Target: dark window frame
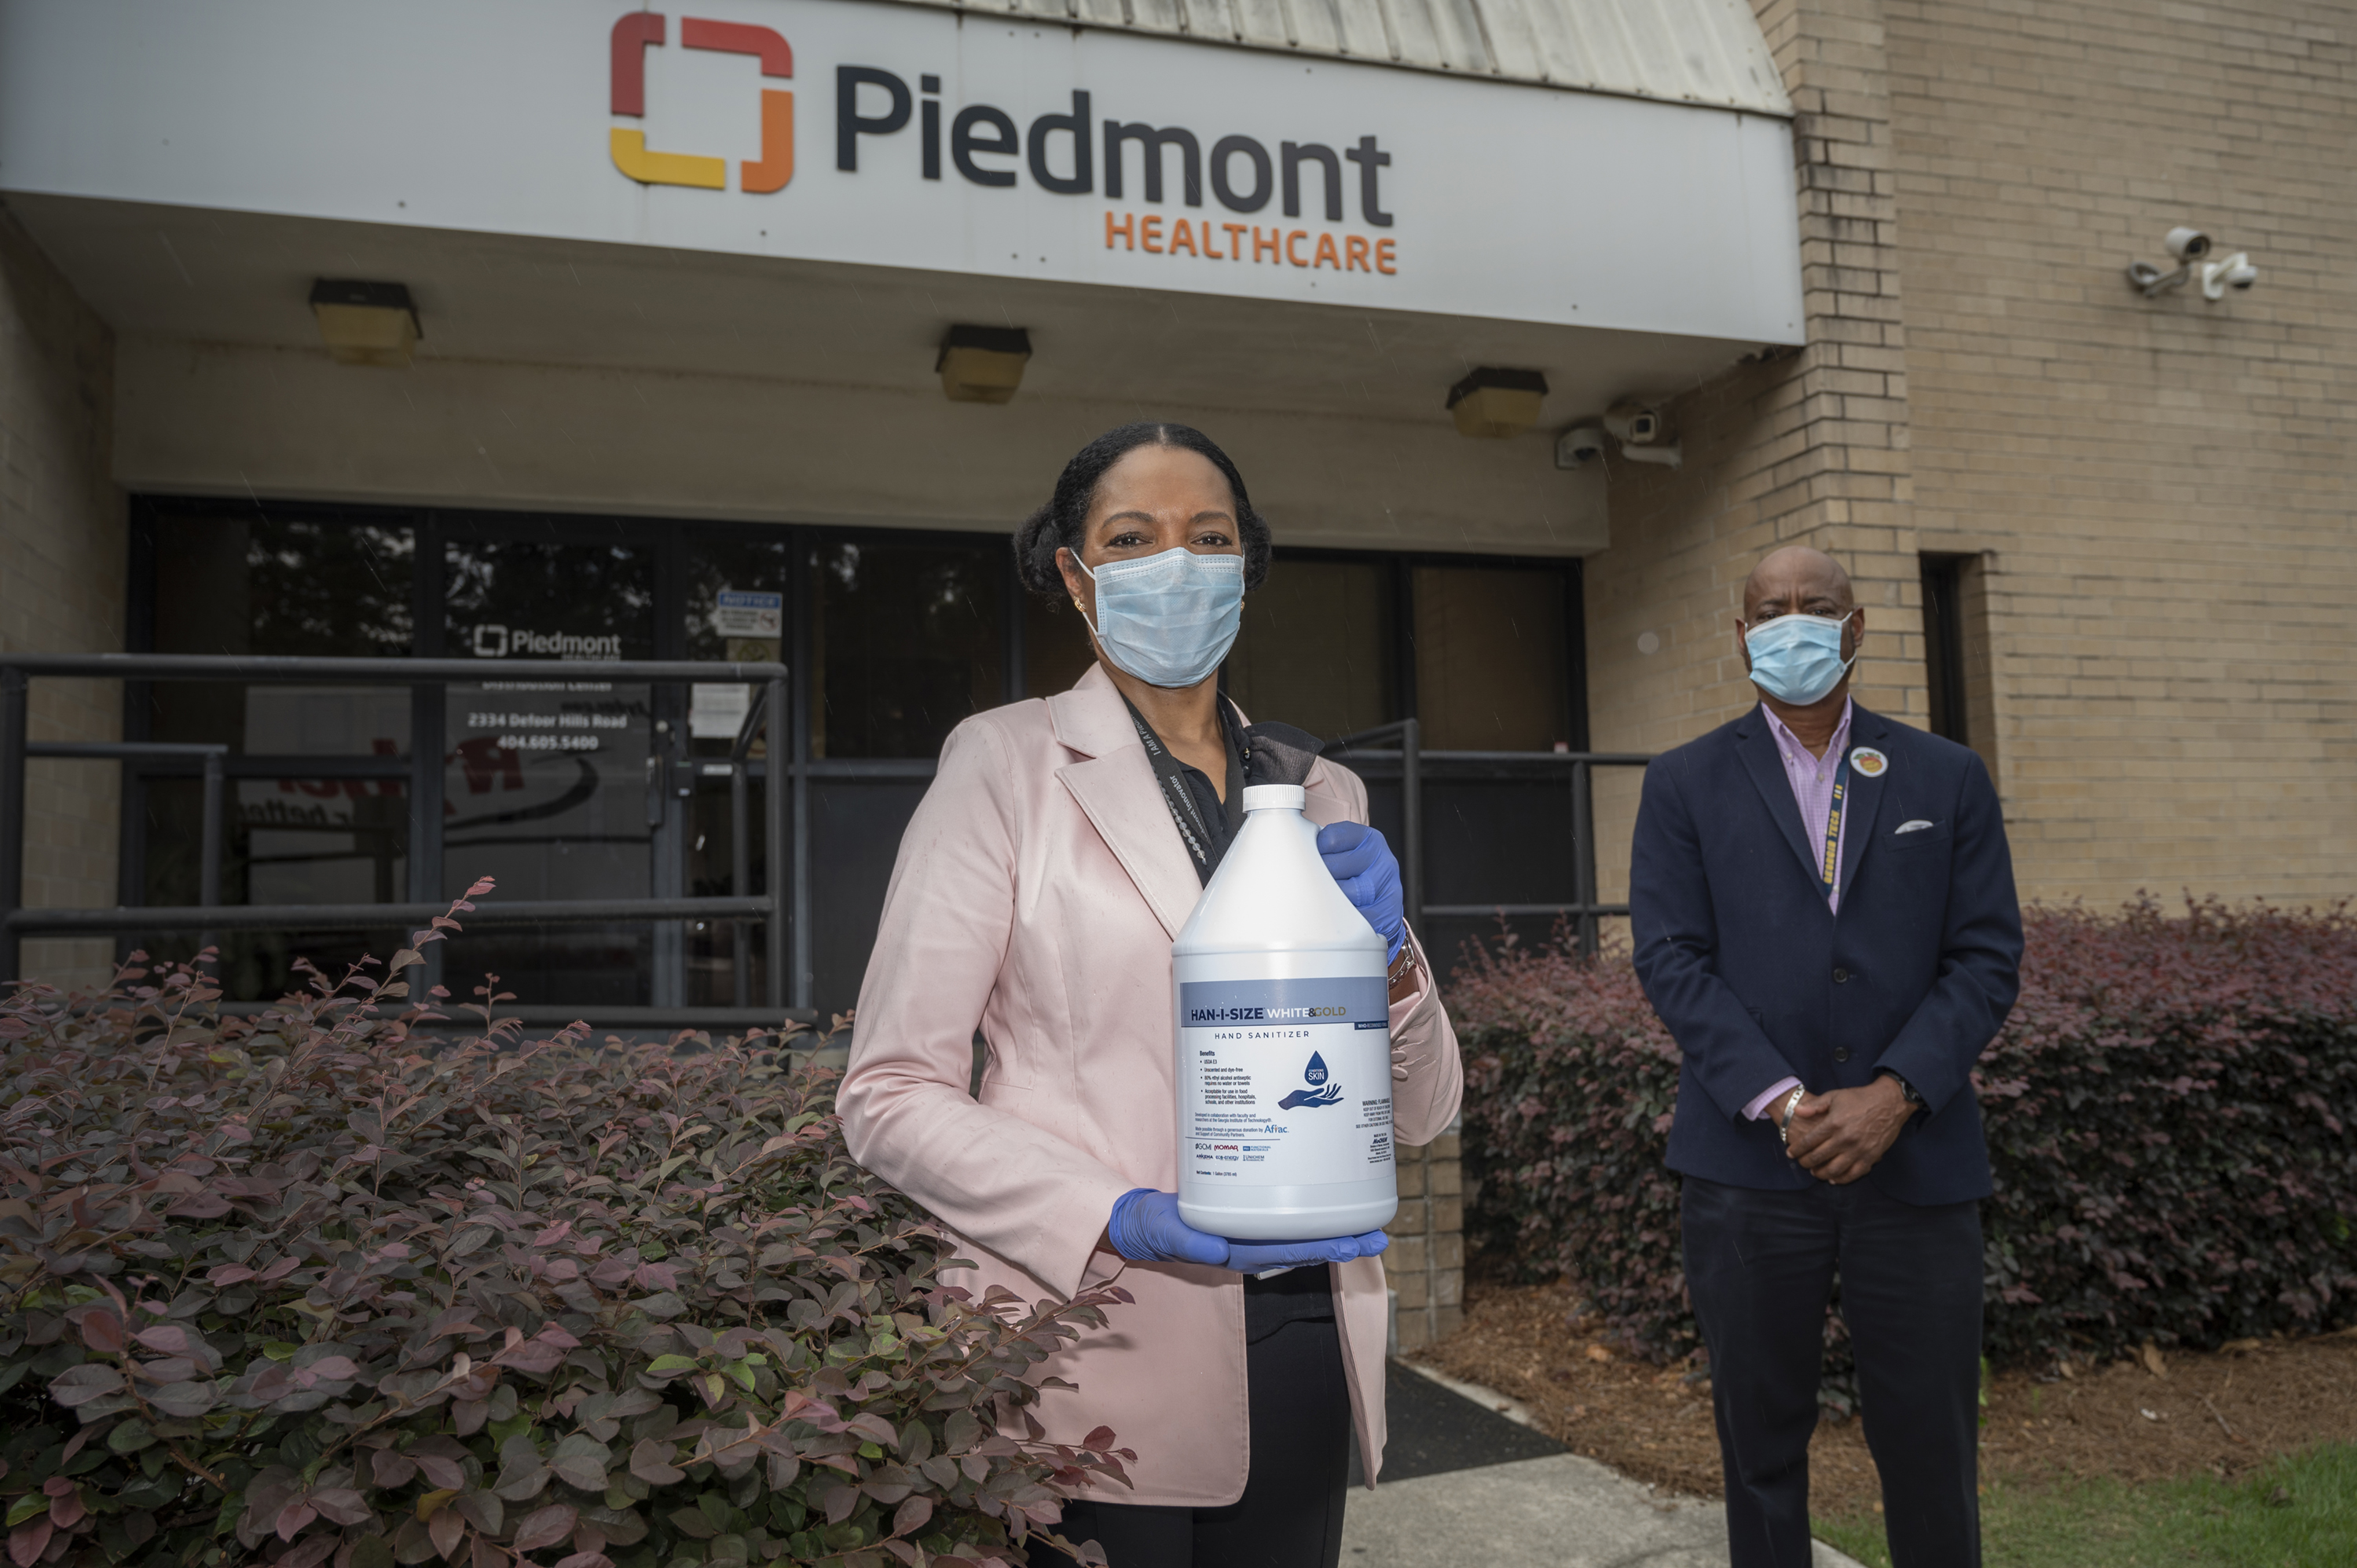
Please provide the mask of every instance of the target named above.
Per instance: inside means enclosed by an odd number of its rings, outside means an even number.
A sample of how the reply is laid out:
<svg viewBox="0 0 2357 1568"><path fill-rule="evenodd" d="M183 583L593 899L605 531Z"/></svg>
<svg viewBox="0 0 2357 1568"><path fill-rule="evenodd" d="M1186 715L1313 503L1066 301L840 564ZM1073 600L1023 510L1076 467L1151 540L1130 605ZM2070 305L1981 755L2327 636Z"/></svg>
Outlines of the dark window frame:
<svg viewBox="0 0 2357 1568"><path fill-rule="evenodd" d="M407 527L414 542L413 616L417 657L446 655L447 546L453 539L542 540L558 543L624 542L651 551L654 568L654 658L685 657L688 551L699 541L734 538L785 544L784 659L790 668L789 757L799 788L813 778L810 743L818 694L811 689L810 564L817 549L838 542L978 545L996 539L1002 562L1002 702L1021 701L1025 684L1024 589L1005 536L979 530L760 522L594 512L137 493L130 498L127 649L154 652L158 532L173 517L278 519ZM1417 709L1414 580L1419 566L1544 570L1561 574L1564 585L1566 731L1575 750L1587 746L1583 564L1577 557L1288 545L1276 549L1275 561L1372 563L1385 572L1391 596L1393 719L1414 716ZM147 864L148 778L162 771L126 765L121 800L119 895L126 906L144 901ZM418 687L413 700L413 744L429 736L447 746L440 687ZM412 847L411 898L436 897L442 860L439 843ZM124 736L149 739L150 683L124 682ZM878 782L909 778L915 759L879 759L874 769L828 768L829 784L844 783L849 772L873 771ZM674 735L684 736L683 691L664 697ZM241 762L299 771L302 758L258 757ZM657 854L678 861L686 820ZM794 908L799 920L824 919L825 899ZM848 996L826 996L822 1003L848 1006Z"/></svg>
<svg viewBox="0 0 2357 1568"><path fill-rule="evenodd" d="M1972 745L1963 618L1964 575L1975 556L1925 553L1920 556L1920 565L1930 731L1960 745Z"/></svg>

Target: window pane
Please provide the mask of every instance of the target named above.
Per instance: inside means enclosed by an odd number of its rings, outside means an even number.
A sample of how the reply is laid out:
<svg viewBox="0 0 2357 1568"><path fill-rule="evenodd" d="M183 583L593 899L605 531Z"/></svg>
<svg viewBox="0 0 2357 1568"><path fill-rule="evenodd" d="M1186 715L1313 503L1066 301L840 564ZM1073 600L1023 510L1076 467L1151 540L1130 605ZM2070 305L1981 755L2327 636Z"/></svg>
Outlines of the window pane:
<svg viewBox="0 0 2357 1568"><path fill-rule="evenodd" d="M823 1016L854 1007L875 941L890 875L903 833L926 789L924 782L834 780L813 784L811 793L814 921L811 944L813 972L813 1002Z"/></svg>
<svg viewBox="0 0 2357 1568"><path fill-rule="evenodd" d="M224 825L221 901L226 904L361 904L394 901L404 897L407 865L407 798L402 780L285 779L231 780L230 816ZM401 931L367 933L315 929L220 933L221 974L231 999L274 998L297 981L290 966L299 953L332 975L367 950L381 960L401 946ZM144 789L147 823L142 902L161 907L199 904L203 786L198 778L148 778ZM126 939L161 959L192 957L199 946L196 932L130 933Z"/></svg>
<svg viewBox="0 0 2357 1568"><path fill-rule="evenodd" d="M653 551L618 539L528 538L453 541L446 546L446 645L450 657L545 659L646 659L653 657Z"/></svg>
<svg viewBox="0 0 2357 1568"><path fill-rule="evenodd" d="M1571 655L1566 631L1566 574L1548 568L1418 567L1414 576L1417 708L1425 747L1445 750L1547 750L1569 741Z"/></svg>
<svg viewBox="0 0 2357 1568"><path fill-rule="evenodd" d="M408 527L257 516L215 517L165 514L156 520L156 578L154 648L165 653L284 656L400 657L411 652L414 543ZM151 686L152 734L158 741L224 743L246 755L398 755L408 748L408 693L401 688L341 688L159 682Z"/></svg>
<svg viewBox="0 0 2357 1568"><path fill-rule="evenodd" d="M813 755L829 757L933 757L952 727L973 713L1002 703L1002 615L1007 564L1005 542L994 538L969 543L837 542L813 551L811 679L819 699L812 746Z"/></svg>
<svg viewBox="0 0 2357 1568"><path fill-rule="evenodd" d="M1045 698L1069 690L1097 662L1085 624L1076 608L1067 599L1050 599L1026 594L1024 619L1024 667L1026 697Z"/></svg>
<svg viewBox="0 0 2357 1568"><path fill-rule="evenodd" d="M1281 721L1329 738L1386 723L1395 715L1395 688L1392 675L1393 620L1388 571L1375 564L1279 558L1265 584L1244 598L1242 632L1226 665L1227 693L1251 719Z"/></svg>
<svg viewBox="0 0 2357 1568"><path fill-rule="evenodd" d="M782 534L775 538L709 536L696 538L688 549L685 579L685 647L688 659L752 662L781 662L786 631L785 596L791 544ZM688 723L693 755L726 757L757 693L750 684L701 684L693 691ZM754 742L749 755L759 757L768 755L765 735Z"/></svg>

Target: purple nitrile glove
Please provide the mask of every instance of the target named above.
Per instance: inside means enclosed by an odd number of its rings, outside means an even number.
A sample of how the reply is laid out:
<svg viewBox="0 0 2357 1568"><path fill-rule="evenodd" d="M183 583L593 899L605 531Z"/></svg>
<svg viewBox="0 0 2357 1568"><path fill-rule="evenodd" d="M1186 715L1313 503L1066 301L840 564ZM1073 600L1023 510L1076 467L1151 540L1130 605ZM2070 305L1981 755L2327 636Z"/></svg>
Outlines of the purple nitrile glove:
<svg viewBox="0 0 2357 1568"><path fill-rule="evenodd" d="M1347 897L1387 942L1387 962L1395 961L1406 940L1400 866L1381 833L1368 825L1340 821L1321 828L1316 844L1327 867Z"/></svg>
<svg viewBox="0 0 2357 1568"><path fill-rule="evenodd" d="M1133 1262L1180 1262L1222 1267L1254 1274L1310 1263L1342 1262L1378 1255L1388 1244L1388 1236L1380 1230L1361 1235L1295 1241L1232 1241L1194 1229L1179 1217L1176 1194L1138 1187L1115 1200L1106 1229L1116 1252Z"/></svg>

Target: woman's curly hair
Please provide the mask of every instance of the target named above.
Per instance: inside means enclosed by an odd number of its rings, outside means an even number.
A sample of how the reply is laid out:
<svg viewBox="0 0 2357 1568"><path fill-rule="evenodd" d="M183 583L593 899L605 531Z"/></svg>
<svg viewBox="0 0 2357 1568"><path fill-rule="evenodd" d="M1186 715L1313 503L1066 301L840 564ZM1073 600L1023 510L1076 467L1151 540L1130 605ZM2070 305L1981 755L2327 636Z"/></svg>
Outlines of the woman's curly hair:
<svg viewBox="0 0 2357 1568"><path fill-rule="evenodd" d="M1230 457L1206 435L1192 427L1174 423L1147 422L1127 424L1103 434L1081 449L1065 466L1051 498L1015 532L1013 542L1021 581L1030 591L1056 600L1066 596L1067 588L1055 560L1060 547L1080 552L1086 518L1101 478L1119 459L1139 446L1155 445L1181 448L1201 455L1220 470L1231 488L1244 558L1246 588L1257 588L1265 580L1272 555L1272 535L1266 523L1252 506L1243 480Z"/></svg>

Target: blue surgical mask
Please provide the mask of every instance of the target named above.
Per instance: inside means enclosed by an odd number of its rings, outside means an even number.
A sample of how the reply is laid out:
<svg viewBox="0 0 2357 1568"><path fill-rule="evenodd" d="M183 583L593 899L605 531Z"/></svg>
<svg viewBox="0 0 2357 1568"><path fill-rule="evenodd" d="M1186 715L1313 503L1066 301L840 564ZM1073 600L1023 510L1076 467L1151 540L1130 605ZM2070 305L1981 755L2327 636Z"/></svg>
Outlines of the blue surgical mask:
<svg viewBox="0 0 2357 1568"><path fill-rule="evenodd" d="M1850 617L1826 618L1794 614L1781 616L1751 629L1745 638L1751 662L1750 679L1765 693L1791 704L1804 706L1823 699L1837 686L1854 660L1844 660L1841 650L1844 629Z"/></svg>
<svg viewBox="0 0 2357 1568"><path fill-rule="evenodd" d="M1157 687L1192 687L1212 674L1226 657L1239 631L1245 563L1240 554L1200 554L1181 546L1142 559L1115 563L1092 572L1083 563L1080 568L1095 585L1096 620L1090 626L1106 657L1119 669Z"/></svg>

